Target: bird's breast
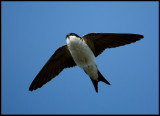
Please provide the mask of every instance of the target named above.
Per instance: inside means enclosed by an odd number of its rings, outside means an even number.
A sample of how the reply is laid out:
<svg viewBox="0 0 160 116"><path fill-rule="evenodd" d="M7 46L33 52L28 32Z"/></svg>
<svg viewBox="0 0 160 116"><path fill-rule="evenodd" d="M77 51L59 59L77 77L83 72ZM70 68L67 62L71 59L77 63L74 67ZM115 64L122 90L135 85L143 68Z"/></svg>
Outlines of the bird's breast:
<svg viewBox="0 0 160 116"><path fill-rule="evenodd" d="M82 68L88 65L96 64L95 63L95 57L93 53L86 43L85 42L84 40L80 39L71 39L67 41L67 45L72 56L75 62L78 66Z"/></svg>

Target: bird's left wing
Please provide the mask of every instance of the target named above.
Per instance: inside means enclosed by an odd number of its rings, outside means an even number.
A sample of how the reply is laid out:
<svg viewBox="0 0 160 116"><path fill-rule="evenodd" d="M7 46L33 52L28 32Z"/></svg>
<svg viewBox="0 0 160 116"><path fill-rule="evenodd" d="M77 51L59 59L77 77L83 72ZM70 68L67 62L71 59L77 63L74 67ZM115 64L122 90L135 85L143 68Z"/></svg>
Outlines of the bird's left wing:
<svg viewBox="0 0 160 116"><path fill-rule="evenodd" d="M43 85L59 74L64 68L68 68L71 67L76 66L76 64L73 59L68 49L67 45L64 45L62 46L55 51L55 52L50 58L40 71L34 79L29 88L30 91L35 90L38 88L42 87Z"/></svg>
<svg viewBox="0 0 160 116"><path fill-rule="evenodd" d="M135 42L141 39L142 37L143 39L143 35L137 34L120 33L89 33L82 36L82 37L93 52L96 57L100 54L107 48L112 48L121 46Z"/></svg>

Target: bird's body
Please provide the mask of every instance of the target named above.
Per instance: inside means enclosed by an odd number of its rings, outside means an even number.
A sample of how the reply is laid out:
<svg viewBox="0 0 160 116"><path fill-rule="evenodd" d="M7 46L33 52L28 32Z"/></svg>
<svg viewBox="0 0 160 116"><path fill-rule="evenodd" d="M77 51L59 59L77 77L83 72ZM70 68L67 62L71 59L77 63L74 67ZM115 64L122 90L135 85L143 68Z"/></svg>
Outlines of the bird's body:
<svg viewBox="0 0 160 116"><path fill-rule="evenodd" d="M66 39L67 45L62 45L64 46L59 47L42 68L35 78L31 84L29 88L30 91L35 90L38 88L42 87L42 86L53 78L57 76L64 68L67 68L72 67L77 65L78 66L82 69L83 69L85 73L89 76L93 84L96 91L97 93L98 91L98 82L101 81L109 85L111 84L102 76L102 75L99 71L96 64L96 57L100 54L107 48L112 48L121 46L135 42L143 38L143 35L136 34L116 33L90 33L83 35L85 36L79 37L77 34L71 33L66 36Z"/></svg>
<svg viewBox="0 0 160 116"><path fill-rule="evenodd" d="M67 45L70 52L73 58L73 59L77 65L81 68L93 79L98 81L98 76L96 64L95 57L93 53L86 43L85 42L84 40L78 37L74 36L70 36L66 41L67 41Z"/></svg>

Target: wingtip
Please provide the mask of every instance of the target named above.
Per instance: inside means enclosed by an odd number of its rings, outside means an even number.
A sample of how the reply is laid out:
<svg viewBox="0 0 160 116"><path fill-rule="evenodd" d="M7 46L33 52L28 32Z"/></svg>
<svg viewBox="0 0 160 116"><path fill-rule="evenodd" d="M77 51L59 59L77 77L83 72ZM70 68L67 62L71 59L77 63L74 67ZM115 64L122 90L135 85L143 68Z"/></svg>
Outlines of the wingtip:
<svg viewBox="0 0 160 116"><path fill-rule="evenodd" d="M41 87L30 86L29 88L29 92L30 90L31 92L38 89L39 88Z"/></svg>
<svg viewBox="0 0 160 116"><path fill-rule="evenodd" d="M32 85L34 84L31 84L29 88L29 91L33 92L32 91L37 89L38 88Z"/></svg>
<svg viewBox="0 0 160 116"><path fill-rule="evenodd" d="M141 39L144 38L144 35L140 35L139 33L139 35Z"/></svg>
<svg viewBox="0 0 160 116"><path fill-rule="evenodd" d="M33 92L32 91L34 90L30 88L29 87L29 91Z"/></svg>

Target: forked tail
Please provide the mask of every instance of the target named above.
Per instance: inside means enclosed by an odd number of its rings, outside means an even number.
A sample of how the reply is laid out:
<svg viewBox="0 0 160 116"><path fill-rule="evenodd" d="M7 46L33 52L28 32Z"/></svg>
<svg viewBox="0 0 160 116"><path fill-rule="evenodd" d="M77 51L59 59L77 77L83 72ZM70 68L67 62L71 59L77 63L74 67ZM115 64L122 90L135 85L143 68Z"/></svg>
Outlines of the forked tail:
<svg viewBox="0 0 160 116"><path fill-rule="evenodd" d="M111 85L103 76L99 71L98 69L98 81L97 80L93 80L91 77L92 82L97 93L98 93L98 82L100 81L101 81L109 85Z"/></svg>
<svg viewBox="0 0 160 116"><path fill-rule="evenodd" d="M98 80L103 82L109 85L111 85L103 76L99 71L98 69Z"/></svg>

